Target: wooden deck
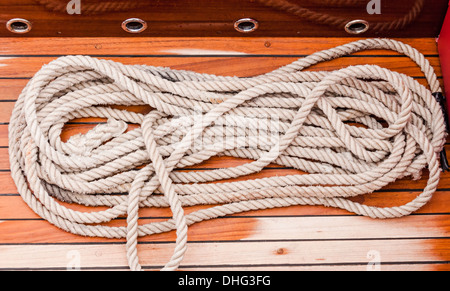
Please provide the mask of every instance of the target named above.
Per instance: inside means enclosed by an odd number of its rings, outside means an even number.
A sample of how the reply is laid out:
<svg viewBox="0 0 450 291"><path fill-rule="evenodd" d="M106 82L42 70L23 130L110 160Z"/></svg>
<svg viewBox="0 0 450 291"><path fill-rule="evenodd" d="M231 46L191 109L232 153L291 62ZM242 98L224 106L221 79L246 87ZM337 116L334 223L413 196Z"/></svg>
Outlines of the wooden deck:
<svg viewBox="0 0 450 291"><path fill-rule="evenodd" d="M37 216L22 200L10 176L7 134L10 115L17 97L30 78L45 64L59 56L70 54L87 54L128 64L143 64L224 75L251 76L267 72L318 50L329 48L353 40L346 38L73 38L1 38L0 43L0 270L64 270L80 264L82 270L128 270L124 241L81 237L64 232ZM430 204L411 216L393 220L374 220L331 208L302 206L249 212L196 224L190 227L188 249L180 270L364 270L376 268L383 270L450 270L450 173L444 173L438 190ZM412 76L421 82L426 83L420 71L408 58L387 51L370 51L315 66L315 70L332 70L354 64L375 64ZM425 171L420 181L402 180L390 185L381 191L356 199L369 205L390 206L405 204L420 193L426 183L427 174ZM175 232L141 238L138 248L141 263L146 270L158 270L168 261L174 245ZM435 39L402 39L425 54L442 80ZM166 219L171 216L168 209L145 209L140 212L140 223ZM202 170L239 164L244 161L232 158L214 158L196 167ZM96 122L87 119L70 122L64 132L65 138L78 132L92 128ZM296 173L296 170L273 165L252 178ZM125 225L125 219L119 219L109 225ZM82 211L87 207L69 206ZM186 212L196 209L191 207Z"/></svg>

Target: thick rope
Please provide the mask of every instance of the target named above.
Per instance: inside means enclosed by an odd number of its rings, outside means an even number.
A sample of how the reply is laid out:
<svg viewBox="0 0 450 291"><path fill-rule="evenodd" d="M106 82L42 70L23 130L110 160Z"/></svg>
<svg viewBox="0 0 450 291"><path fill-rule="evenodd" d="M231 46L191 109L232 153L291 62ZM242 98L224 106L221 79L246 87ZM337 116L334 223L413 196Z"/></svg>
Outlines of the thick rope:
<svg viewBox="0 0 450 291"><path fill-rule="evenodd" d="M174 270L178 268L186 251L188 226L198 222L245 211L300 205L322 205L344 209L357 214L377 218L393 218L408 215L422 207L430 200L438 185L440 174L438 155L445 143L446 131L441 107L432 96L432 92L441 92L434 70L422 54L408 45L390 39L370 39L358 41L313 54L264 75L247 78L217 76L150 66L130 66L86 56L65 56L45 65L30 81L19 97L13 112L9 128L9 150L12 176L23 199L37 214L63 230L83 236L114 238L126 238L127 257L131 270L141 270L137 250L138 237L175 230L177 235L173 254L162 270ZM373 65L354 66L331 72L303 71L313 65L367 49L389 49L408 56L417 63L427 79L428 89L410 77ZM428 183L421 194L405 205L381 208L353 202L349 198L378 190L390 183L408 176L418 179L426 166L429 171ZM108 119L85 134L77 134L64 143L60 137L64 124L74 118L97 117ZM176 171L205 161L214 156L229 156L254 160L235 167L202 171ZM302 170L304 174L271 177L240 181L223 181L259 172L271 163ZM138 210L143 207L170 207L173 217L167 221L138 225ZM57 200L91 206L108 206L106 210L87 212L72 210L60 204ZM148 105L153 109L145 115L111 107L113 105ZM125 214L127 218L127 227L111 227L103 224ZM182 207L201 204L211 206L185 215ZM129 124L139 124L137 128L129 130Z"/></svg>

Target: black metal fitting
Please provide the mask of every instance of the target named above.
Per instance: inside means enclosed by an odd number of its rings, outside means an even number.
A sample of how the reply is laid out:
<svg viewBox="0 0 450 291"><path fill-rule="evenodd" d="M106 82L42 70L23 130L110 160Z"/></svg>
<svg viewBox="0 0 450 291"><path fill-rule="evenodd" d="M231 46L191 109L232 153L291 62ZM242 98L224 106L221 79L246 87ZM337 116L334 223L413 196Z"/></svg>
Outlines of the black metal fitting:
<svg viewBox="0 0 450 291"><path fill-rule="evenodd" d="M444 120L446 127L447 134L448 133L450 133L450 128L449 117L447 107L447 101L445 95L440 92L436 92L432 94L436 100L440 105L444 116ZM440 159L441 167L442 171L450 171L450 168L449 163L447 157L445 148L441 151L440 155Z"/></svg>

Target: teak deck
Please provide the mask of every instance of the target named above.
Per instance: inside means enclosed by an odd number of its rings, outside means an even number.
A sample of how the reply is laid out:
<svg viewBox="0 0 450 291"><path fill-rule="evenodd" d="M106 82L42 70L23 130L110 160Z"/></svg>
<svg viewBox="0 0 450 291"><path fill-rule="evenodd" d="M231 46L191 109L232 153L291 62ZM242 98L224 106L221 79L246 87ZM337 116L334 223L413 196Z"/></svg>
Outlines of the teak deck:
<svg viewBox="0 0 450 291"><path fill-rule="evenodd" d="M22 200L10 176L8 157L8 123L16 98L30 78L45 64L59 56L70 54L86 54L130 64L143 64L224 75L251 76L267 72L318 50L327 49L354 39L344 38L72 38L1 38L0 43L0 270L64 270L73 266L74 260L79 261L82 270L128 270L124 241L81 237L64 232L34 214ZM443 173L439 188L430 204L411 216L392 220L377 220L356 216L346 211L316 206L301 206L243 213L196 224L189 228L188 250L180 270L365 270L369 269L394 270L450 270L450 173ZM381 51L367 51L316 66L310 69L332 70L355 64L375 64L412 76L424 84L425 80L419 69L407 58L391 52ZM405 179L390 185L381 191L356 199L369 205L390 206L405 204L420 193L426 183L427 175L425 171L421 180L415 181ZM174 246L175 232L140 238L138 249L141 263L146 270L157 270L167 262ZM424 53L442 80L435 38L420 39L402 39ZM166 219L172 214L166 209L144 209L140 211L141 223ZM92 128L98 120L85 119L71 121L64 132L65 138L75 133ZM214 158L198 166L196 170L225 167L245 162L234 158ZM274 165L251 178L295 173L295 170ZM119 219L110 225L125 225L125 219ZM87 207L70 206L81 211ZM133 110L148 110L141 106ZM186 208L187 213L194 208Z"/></svg>

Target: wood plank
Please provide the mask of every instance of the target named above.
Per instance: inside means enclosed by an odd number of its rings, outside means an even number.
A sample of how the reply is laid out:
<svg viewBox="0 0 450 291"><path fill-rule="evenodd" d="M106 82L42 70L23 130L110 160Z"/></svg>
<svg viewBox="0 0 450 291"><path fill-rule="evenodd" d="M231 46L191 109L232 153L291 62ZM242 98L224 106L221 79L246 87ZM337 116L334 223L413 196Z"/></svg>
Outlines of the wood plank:
<svg viewBox="0 0 450 291"><path fill-rule="evenodd" d="M5 171L10 169L9 160L8 148L0 148L0 171Z"/></svg>
<svg viewBox="0 0 450 291"><path fill-rule="evenodd" d="M396 190L401 191L405 190L412 191L419 191L422 189L424 189L427 183L427 179L428 175L425 169L423 175L420 180L413 180L409 178L400 179L384 187L383 191L389 190L394 191ZM268 177L278 176L295 175L304 173L296 169L282 168L279 169L275 168L267 168L258 173L234 179L219 181L224 182L240 181L250 179L258 179ZM0 194L16 194L17 192L16 188L10 175L9 170L5 172L0 172L0 184L4 186L0 190ZM450 174L446 173L441 176L439 186L440 189L450 189ZM227 165L219 164L221 168L222 167L227 167Z"/></svg>
<svg viewBox="0 0 450 291"><path fill-rule="evenodd" d="M26 85L29 81L29 79L0 79L0 102L12 102L16 100ZM428 85L427 81L423 78L415 78L421 85L427 86ZM441 87L444 87L442 77L440 77L439 80L441 83Z"/></svg>
<svg viewBox="0 0 450 291"><path fill-rule="evenodd" d="M421 262L417 263L384 263L380 269L373 269L372 265L368 266L367 264L341 264L319 265L272 265L250 266L194 266L183 267L180 271L203 272L207 271L224 272L299 272L314 271L319 272L342 271L354 272L359 271L408 271L412 272L427 271L450 271L450 264L436 262L428 263ZM0 270L11 271L63 271L68 269L67 267L62 267L58 268L54 267L44 268L22 267L20 268L6 268ZM124 266L120 267L103 267L79 268L83 271L129 271L129 267ZM157 269L144 268L148 271L153 271ZM74 270L74 268L71 264L69 270Z"/></svg>
<svg viewBox="0 0 450 291"><path fill-rule="evenodd" d="M321 206L293 206L289 207L245 212L233 215L236 217L254 217L261 216L265 217L292 216L323 216L354 215L344 210ZM354 198L351 200L373 206L386 207L398 206L408 203L420 194L420 191L390 191L386 191L363 195ZM14 194L1 194L0 199L0 220L27 220L40 218L29 208L19 195ZM450 198L447 191L438 190L434 195L431 202L416 212L418 214L450 214ZM140 218L169 218L172 214L168 208L142 208L140 211ZM98 211L105 210L107 207L86 207L81 205L59 202L66 207L78 211ZM206 208L211 206L196 206L194 207L185 207L185 213L189 213L201 209Z"/></svg>
<svg viewBox="0 0 450 291"><path fill-rule="evenodd" d="M167 57L135 57L131 58L123 57L109 57L106 59L129 65L146 65L168 67L178 70L188 70L200 73L214 74L228 76L249 77L272 71L282 66L287 65L297 60L297 57L260 57L256 58L228 57L185 57L181 58ZM417 66L409 59L405 57L395 56L387 58L381 58L372 56L351 58L351 57L337 59L327 62L318 64L307 69L313 71L329 71L343 68L355 65L372 64L376 64L382 67L414 77L423 76L423 74ZM15 78L32 77L43 65L48 63L55 59L51 57L0 57L0 65L2 69L0 73L0 78ZM442 75L439 64L439 57L429 57L427 58L435 69L438 77Z"/></svg>
<svg viewBox="0 0 450 291"><path fill-rule="evenodd" d="M4 79L0 79L0 123L4 124L9 123L12 111L15 105L15 101L29 80ZM96 122L103 121L102 119L94 118L84 118L71 121L71 123L77 123ZM415 78L419 83L424 86L428 86L427 80L419 78ZM136 112L144 113L149 109L144 107L140 107ZM442 78L440 80L442 89L444 86ZM4 87L1 87L2 83L4 84ZM20 80L22 82L16 82Z"/></svg>
<svg viewBox="0 0 450 291"><path fill-rule="evenodd" d="M347 240L313 241L243 242L189 243L187 251L180 269L205 266L209 268L216 266L240 267L267 266L290 266L293 270L296 266L351 265L359 265L365 268L370 262L374 263L372 255L376 254L376 262L393 264L424 263L446 263L450 261L449 239L414 239L394 240ZM19 268L30 266L37 269L46 268L65 268L72 265L74 256L82 268L95 268L116 267L123 268L127 265L125 248L123 244L104 245L100 244L79 245L64 245L55 244L51 245L0 245L0 269ZM147 269L159 269L167 262L171 255L174 245L170 243L151 243L137 245L141 264Z"/></svg>
<svg viewBox="0 0 450 291"><path fill-rule="evenodd" d="M1 102L0 105L0 123L5 123L3 124L9 123L11 116L13 110L15 105L15 102Z"/></svg>
<svg viewBox="0 0 450 291"><path fill-rule="evenodd" d="M18 97L28 82L30 80L26 79L0 79L0 101L4 102L5 101L10 101L17 100ZM3 103L2 106L3 108Z"/></svg>
<svg viewBox="0 0 450 291"><path fill-rule="evenodd" d="M422 179L416 181L409 179L401 179L384 187L383 189L384 191L389 190L393 191L397 190L401 191L405 190L410 191L419 191L425 188L427 181L427 176L423 176ZM293 169L265 169L258 173L230 180L224 180L220 182L240 181L244 180L253 179L258 179L267 177L292 175L301 174L301 172L297 170ZM17 191L9 172L0 172L0 185L4 186L0 190L0 194L13 194L17 193ZM450 189L450 175L442 175L440 180L439 187L441 189Z"/></svg>
<svg viewBox="0 0 450 291"><path fill-rule="evenodd" d="M8 125L6 124L0 124L0 147L8 147Z"/></svg>
<svg viewBox="0 0 450 291"><path fill-rule="evenodd" d="M320 50L327 49L361 39L361 38L341 38L331 37L323 38L261 37L212 37L207 39L200 37L155 37L123 38L119 37L89 38L84 37L76 38L11 38L0 38L0 55L56 55L60 56L72 54L89 55L128 55L132 56L147 55L203 55L207 54L216 55L230 54L285 55L308 55ZM435 38L400 38L399 40L414 47L426 55L438 55ZM357 55L394 55L398 53L382 50L358 52ZM39 50L34 49L39 46Z"/></svg>
<svg viewBox="0 0 450 291"><path fill-rule="evenodd" d="M1 189L3 189L1 194L12 194L17 193L17 189L11 176L10 172L0 172L0 185L2 185Z"/></svg>
<svg viewBox="0 0 450 291"><path fill-rule="evenodd" d="M290 265L282 266L242 266L236 267L230 266L194 267L184 268L183 271L211 271L211 270L224 272L243 271L254 271L258 272L271 271L279 272L284 271L298 271L302 272L309 271L323 272L338 271L367 271L378 270L372 266L374 265L362 264L337 264L335 265L332 264L328 265L300 265L294 266ZM434 271L450 271L450 264L446 263L419 263L415 262L413 263L382 263L379 267L379 271ZM122 268L123 272L128 269Z"/></svg>
<svg viewBox="0 0 450 291"><path fill-rule="evenodd" d="M201 38L190 39L162 38L86 38L74 39L16 38L0 39L0 62L4 65L0 74L0 142L0 234L0 269L48 269L65 270L73 252L81 254L81 267L93 270L127 270L124 240L114 240L77 236L63 231L39 217L29 208L18 194L9 172L7 128L14 101L28 80L19 78L29 78L44 64L62 54L87 54L132 63L170 66L210 73L249 76L266 72L320 49L327 49L350 39L312 39L254 38L224 39L214 38L209 41ZM443 173L439 188L430 203L411 216L390 220L374 220L357 216L342 210L318 206L298 206L241 213L224 218L198 223L189 228L189 250L183 263L181 270L367 270L370 251L375 251L381 256L382 270L450 270L450 218L450 173ZM381 191L352 199L365 204L384 207L404 204L415 198L426 184L427 170L419 181L404 179L391 184ZM319 66L313 69L336 69L347 65L371 62L410 74L423 75L407 59L386 51L370 51ZM140 238L138 247L141 260L147 270L157 270L168 261L174 245L175 231L167 233ZM425 53L441 75L434 38L405 40ZM201 171L214 168L236 166L250 160L228 158L214 158L191 168ZM164 220L172 216L169 209L140 209L140 224ZM294 174L299 171L270 164L263 172L242 179ZM71 123L65 127L62 137L64 141L74 133L85 132L96 125ZM105 209L100 207L95 208L61 203L71 209L86 211ZM106 224L112 226L126 226L126 220L122 218ZM208 206L185 207L186 214ZM74 122L96 122L96 119L82 119ZM424 78L418 78L424 85Z"/></svg>
<svg viewBox="0 0 450 291"><path fill-rule="evenodd" d="M188 238L189 242L240 241L275 241L306 240L311 241L361 239L367 240L380 239L428 238L448 238L450 233L450 222L449 215L414 215L397 219L383 220L377 220L364 217L350 216L303 216L288 217L284 216L272 217L227 217L198 223L189 227ZM115 239L93 238L70 234L58 229L44 220L4 220L0 225L1 236L0 244L38 244L61 243L67 244L74 243L96 243L103 242L108 243L125 242L125 239ZM174 242L176 238L175 231L140 238L139 242ZM126 220L122 219L111 222L106 225L117 227L126 225ZM163 221L167 219L154 219L142 218L138 223L143 224ZM29 236L31 231L34 236Z"/></svg>
<svg viewBox="0 0 450 291"><path fill-rule="evenodd" d="M368 20L371 26L363 35L374 37L436 37L439 33L447 6L447 0L427 0L427 5L413 0L408 0L404 2L390 1L383 4L383 13L368 13L366 1L336 2L328 2L324 5L318 1L301 1L231 0L225 1L183 0L182 5L177 1L140 1L132 3L112 0L103 5L93 0L84 0L77 14L73 15L67 11L66 2L22 0L13 2L9 1L0 4L3 19L2 26L9 19L19 16L30 20L33 24L33 28L27 35L16 35L18 37L50 36L54 37L69 36L75 37L86 36L121 36L129 38L143 36L201 36L205 37L218 36L244 36L233 28L235 21L243 17L251 17L258 20L259 28L248 36L284 36L345 37L352 36L343 29L345 24L354 19ZM121 28L121 22L130 17L140 17L148 22L148 29L137 35L124 32ZM5 29L0 32L1 37L14 35Z"/></svg>

